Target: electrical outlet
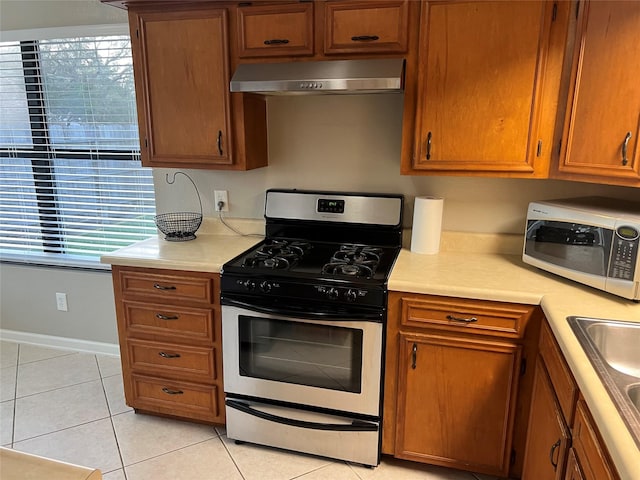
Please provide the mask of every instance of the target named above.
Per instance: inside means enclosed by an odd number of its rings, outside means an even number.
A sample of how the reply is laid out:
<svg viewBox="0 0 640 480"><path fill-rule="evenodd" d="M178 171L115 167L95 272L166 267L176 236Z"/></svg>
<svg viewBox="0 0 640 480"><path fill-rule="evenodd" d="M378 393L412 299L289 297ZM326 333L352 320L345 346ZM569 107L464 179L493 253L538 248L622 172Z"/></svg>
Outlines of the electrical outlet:
<svg viewBox="0 0 640 480"><path fill-rule="evenodd" d="M62 311L68 311L67 297L66 293L56 293L56 298L57 310Z"/></svg>
<svg viewBox="0 0 640 480"><path fill-rule="evenodd" d="M228 191L224 190L225 191L217 190L214 193L214 208L216 212L229 212L228 195ZM219 204L222 203L222 205Z"/></svg>

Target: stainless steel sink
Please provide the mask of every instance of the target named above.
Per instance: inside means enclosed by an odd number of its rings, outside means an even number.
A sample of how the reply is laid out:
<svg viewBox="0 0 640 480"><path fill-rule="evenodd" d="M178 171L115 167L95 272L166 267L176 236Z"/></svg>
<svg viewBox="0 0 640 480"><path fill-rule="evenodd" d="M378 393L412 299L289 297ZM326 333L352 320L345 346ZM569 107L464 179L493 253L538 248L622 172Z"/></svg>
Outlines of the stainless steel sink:
<svg viewBox="0 0 640 480"><path fill-rule="evenodd" d="M640 447L640 323L572 316L566 318L579 342L607 390L638 446Z"/></svg>
<svg viewBox="0 0 640 480"><path fill-rule="evenodd" d="M628 394L630 398L632 403L636 408L636 409L640 410L640 384L635 384L637 385L633 385L628 388Z"/></svg>
<svg viewBox="0 0 640 480"><path fill-rule="evenodd" d="M615 322L609 321L605 322L589 320L591 323L586 326L586 333L595 346L598 352L611 368L625 374L640 378L640 324L631 324L628 322Z"/></svg>

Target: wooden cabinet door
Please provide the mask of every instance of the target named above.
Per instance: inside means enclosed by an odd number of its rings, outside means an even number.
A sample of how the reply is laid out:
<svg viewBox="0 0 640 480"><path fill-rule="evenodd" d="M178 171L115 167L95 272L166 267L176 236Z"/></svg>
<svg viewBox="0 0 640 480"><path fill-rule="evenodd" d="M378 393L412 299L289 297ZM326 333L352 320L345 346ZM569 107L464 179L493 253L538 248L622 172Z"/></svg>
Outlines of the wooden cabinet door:
<svg viewBox="0 0 640 480"><path fill-rule="evenodd" d="M608 452L601 441L599 433L585 403L582 397L578 401L576 411L576 416L572 430L573 434L573 450L583 476L585 480L618 480L619 477L615 469L612 465Z"/></svg>
<svg viewBox="0 0 640 480"><path fill-rule="evenodd" d="M400 333L400 343L395 457L506 477L509 466L514 410L518 380L521 347L512 343L487 339L458 337L434 332L427 334L412 334Z"/></svg>
<svg viewBox="0 0 640 480"><path fill-rule="evenodd" d="M640 186L640 157L638 137L640 133L640 32L640 1L585 1L580 3L580 13L573 60L572 79L573 92L569 95L558 177L578 180L634 186Z"/></svg>
<svg viewBox="0 0 640 480"><path fill-rule="evenodd" d="M240 58L252 57L285 56L296 56L313 55L314 47L313 36L313 2L303 3L239 6L237 17L238 54Z"/></svg>
<svg viewBox="0 0 640 480"><path fill-rule="evenodd" d="M337 1L325 2L324 54L348 53L403 53L407 51L408 37L408 0L343 0Z"/></svg>
<svg viewBox="0 0 640 480"><path fill-rule="evenodd" d="M563 480L585 480L575 455L575 449L571 448L568 456L566 474Z"/></svg>
<svg viewBox="0 0 640 480"><path fill-rule="evenodd" d="M229 80L227 34L227 17L225 9L208 9L165 12L130 10L130 23L132 27L132 49L134 62L141 146L142 163L146 166L159 167L173 166L196 167L211 165L228 165L232 163L229 120Z"/></svg>
<svg viewBox="0 0 640 480"><path fill-rule="evenodd" d="M522 480L559 480L563 479L566 454L570 439L570 435L554 392L553 387L543 363L539 361L536 367L530 414Z"/></svg>
<svg viewBox="0 0 640 480"><path fill-rule="evenodd" d="M547 138L543 138L540 130L548 46L554 16L554 2L524 1L510 2L490 1L427 1L422 4L418 73L416 120L411 169L415 173L434 172L489 173L494 176L547 176L553 129L546 128Z"/></svg>

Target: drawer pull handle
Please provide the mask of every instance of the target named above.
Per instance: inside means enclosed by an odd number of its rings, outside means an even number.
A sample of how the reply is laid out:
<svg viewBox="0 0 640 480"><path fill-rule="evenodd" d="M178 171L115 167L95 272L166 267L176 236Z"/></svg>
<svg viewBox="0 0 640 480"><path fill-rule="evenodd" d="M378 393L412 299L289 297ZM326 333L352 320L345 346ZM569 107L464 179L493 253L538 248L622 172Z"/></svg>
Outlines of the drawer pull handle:
<svg viewBox="0 0 640 480"><path fill-rule="evenodd" d="M180 316L176 315L169 316L158 313L156 314L156 318L157 318L161 320L177 320L180 318L178 317Z"/></svg>
<svg viewBox="0 0 640 480"><path fill-rule="evenodd" d="M465 318L458 317L451 315L447 315L448 316L446 318L450 321L460 322L467 323L473 323L478 321L477 317Z"/></svg>
<svg viewBox="0 0 640 480"><path fill-rule="evenodd" d="M167 286L156 283L152 286L156 289L159 290L176 290L176 287L174 286Z"/></svg>
<svg viewBox="0 0 640 480"><path fill-rule="evenodd" d="M413 343L412 352L412 363L411 367L412 369L416 369L417 355L417 344L415 343Z"/></svg>
<svg viewBox="0 0 640 480"><path fill-rule="evenodd" d="M626 166L628 162L627 155L628 143L632 136L631 132L627 132L622 145L622 166Z"/></svg>
<svg viewBox="0 0 640 480"><path fill-rule="evenodd" d="M558 464L558 460L556 459L555 463L554 460L554 455L555 451L561 444L561 439L558 439L552 446L549 453L549 459L555 471L557 468ZM559 457L559 452L558 455Z"/></svg>
<svg viewBox="0 0 640 480"><path fill-rule="evenodd" d="M174 353L167 353L163 351L162 351L158 353L158 355L164 358L169 358L167 359L174 358L180 358L181 356L180 354Z"/></svg>
<svg viewBox="0 0 640 480"><path fill-rule="evenodd" d="M269 40L265 40L263 43L266 45L275 45L288 44L290 40L286 39L271 39Z"/></svg>
<svg viewBox="0 0 640 480"><path fill-rule="evenodd" d="M182 390L173 390L166 387L163 387L162 390L165 393L171 395L180 395L184 393Z"/></svg>
<svg viewBox="0 0 640 480"><path fill-rule="evenodd" d="M353 41L360 42L375 41L379 40L379 36L375 35L363 35L361 36L355 36L351 37L352 42Z"/></svg>

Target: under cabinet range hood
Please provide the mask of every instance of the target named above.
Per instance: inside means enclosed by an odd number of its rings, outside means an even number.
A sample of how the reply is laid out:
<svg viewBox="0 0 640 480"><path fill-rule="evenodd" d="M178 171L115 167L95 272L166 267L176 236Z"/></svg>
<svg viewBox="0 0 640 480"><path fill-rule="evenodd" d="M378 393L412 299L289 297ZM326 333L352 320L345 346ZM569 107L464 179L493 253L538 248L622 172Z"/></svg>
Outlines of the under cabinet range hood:
<svg viewBox="0 0 640 480"><path fill-rule="evenodd" d="M274 95L297 94L317 94L321 93L340 94L401 92L403 87L404 67L404 59L368 59L360 60L311 61L303 62L246 64L239 64L231 80L230 87L231 92L248 92Z"/></svg>

